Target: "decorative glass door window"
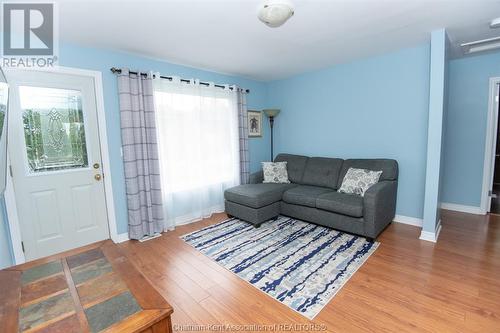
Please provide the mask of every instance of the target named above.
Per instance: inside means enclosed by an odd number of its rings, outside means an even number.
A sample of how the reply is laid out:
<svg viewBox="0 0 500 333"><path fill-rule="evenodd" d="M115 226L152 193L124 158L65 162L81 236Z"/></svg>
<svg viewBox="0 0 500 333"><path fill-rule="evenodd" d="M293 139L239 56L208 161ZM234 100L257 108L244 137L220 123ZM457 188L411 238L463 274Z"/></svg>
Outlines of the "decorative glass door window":
<svg viewBox="0 0 500 333"><path fill-rule="evenodd" d="M20 86L19 90L23 121L28 166L30 173L87 167L88 161L82 105L81 91L28 86Z"/></svg>

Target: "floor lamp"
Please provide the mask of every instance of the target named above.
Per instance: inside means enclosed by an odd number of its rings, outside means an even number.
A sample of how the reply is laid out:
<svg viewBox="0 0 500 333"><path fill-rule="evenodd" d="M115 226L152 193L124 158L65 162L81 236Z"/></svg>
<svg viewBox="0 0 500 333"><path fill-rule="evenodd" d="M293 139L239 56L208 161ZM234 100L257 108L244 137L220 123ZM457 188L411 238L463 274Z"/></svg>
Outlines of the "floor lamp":
<svg viewBox="0 0 500 333"><path fill-rule="evenodd" d="M274 118L280 113L280 109L264 109L263 112L269 119L271 132L271 161L273 161L273 156L274 158L273 151L273 132Z"/></svg>

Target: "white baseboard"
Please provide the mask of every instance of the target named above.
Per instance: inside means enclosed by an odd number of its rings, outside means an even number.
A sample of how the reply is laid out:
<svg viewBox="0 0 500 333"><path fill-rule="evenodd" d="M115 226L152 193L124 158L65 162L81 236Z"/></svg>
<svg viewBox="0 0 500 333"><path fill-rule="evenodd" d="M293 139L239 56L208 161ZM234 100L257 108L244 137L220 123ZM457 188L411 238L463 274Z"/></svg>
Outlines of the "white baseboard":
<svg viewBox="0 0 500 333"><path fill-rule="evenodd" d="M129 238L128 233L121 233L123 234L118 234L117 236L112 238L113 242L116 243L121 243L129 240Z"/></svg>
<svg viewBox="0 0 500 333"><path fill-rule="evenodd" d="M399 223L416 226L418 227L422 227L423 223L423 219L419 218L412 217L401 215L396 215L393 221Z"/></svg>
<svg viewBox="0 0 500 333"><path fill-rule="evenodd" d="M440 233L441 229L442 229L441 220L439 220L436 227L435 232L422 231L420 236L419 239L422 240L431 242L436 243Z"/></svg>
<svg viewBox="0 0 500 333"><path fill-rule="evenodd" d="M454 211L472 214L479 215L484 215L487 213L481 209L481 207L456 204L450 203L441 203L441 209L449 210Z"/></svg>
<svg viewBox="0 0 500 333"><path fill-rule="evenodd" d="M162 234L160 233L156 233L152 236L145 236L138 241L140 242L145 242L162 236Z"/></svg>
<svg viewBox="0 0 500 333"><path fill-rule="evenodd" d="M197 222L210 217L214 214L221 213L225 212L224 207L218 206L214 206L206 210L210 212L209 214L202 214L202 212L196 212L181 216L176 217L173 221L169 221L167 224L170 226L165 227L164 231L167 232L167 231L175 229L176 226L180 226L185 225L192 223Z"/></svg>

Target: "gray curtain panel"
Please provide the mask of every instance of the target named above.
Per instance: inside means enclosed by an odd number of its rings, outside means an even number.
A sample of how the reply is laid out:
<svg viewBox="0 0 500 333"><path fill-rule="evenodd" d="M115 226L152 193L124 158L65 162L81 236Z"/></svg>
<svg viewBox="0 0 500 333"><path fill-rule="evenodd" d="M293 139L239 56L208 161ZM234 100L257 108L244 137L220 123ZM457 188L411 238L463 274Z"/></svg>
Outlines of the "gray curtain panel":
<svg viewBox="0 0 500 333"><path fill-rule="evenodd" d="M164 218L162 204L161 182L160 178L154 106L153 87L151 74L144 75L130 74L128 69L124 68L118 76L118 86L120 107L122 142L128 212L128 220L129 238L134 239L139 239L162 232L164 228Z"/></svg>
<svg viewBox="0 0 500 333"><path fill-rule="evenodd" d="M241 184L246 184L249 182L250 166L249 148L248 129L248 119L246 99L246 91L236 87L237 95L238 118L239 120L239 136L240 158L240 178Z"/></svg>

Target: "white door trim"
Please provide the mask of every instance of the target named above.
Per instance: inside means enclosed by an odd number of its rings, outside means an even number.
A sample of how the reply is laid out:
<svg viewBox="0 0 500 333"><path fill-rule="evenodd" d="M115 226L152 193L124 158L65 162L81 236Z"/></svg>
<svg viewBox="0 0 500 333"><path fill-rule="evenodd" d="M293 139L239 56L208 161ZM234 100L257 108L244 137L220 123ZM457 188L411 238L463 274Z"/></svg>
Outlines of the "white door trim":
<svg viewBox="0 0 500 333"><path fill-rule="evenodd" d="M485 149L483 173L483 179L481 197L481 203L480 207L481 213L485 214L490 211L491 199L487 193L492 189L493 182L495 157L495 150L497 137L498 113L498 105L496 99L500 83L500 77L494 77L489 79L489 95L488 108L487 127L485 145Z"/></svg>
<svg viewBox="0 0 500 333"><path fill-rule="evenodd" d="M8 154L7 155L7 174L6 187L4 195L6 211L8 221L14 259L14 264L19 264L25 262L25 256L22 247L22 240L19 221L16 203L15 199L15 195L12 178L10 175L10 158Z"/></svg>
<svg viewBox="0 0 500 333"><path fill-rule="evenodd" d="M98 71L87 70L83 69L57 66L53 68L30 69L25 71L39 71L63 74L76 75L90 77L94 80L98 125L98 131L100 144L104 184L108 222L110 238L115 242L123 241L117 231L117 224L112 186L110 163L104 103L102 77L102 73ZM12 180L9 173L5 195L6 207L12 244L14 255L15 264L20 264L25 262L25 257L22 250L21 241L20 225L17 213L16 203ZM16 69L6 69L7 82L9 80L9 72L16 71Z"/></svg>

